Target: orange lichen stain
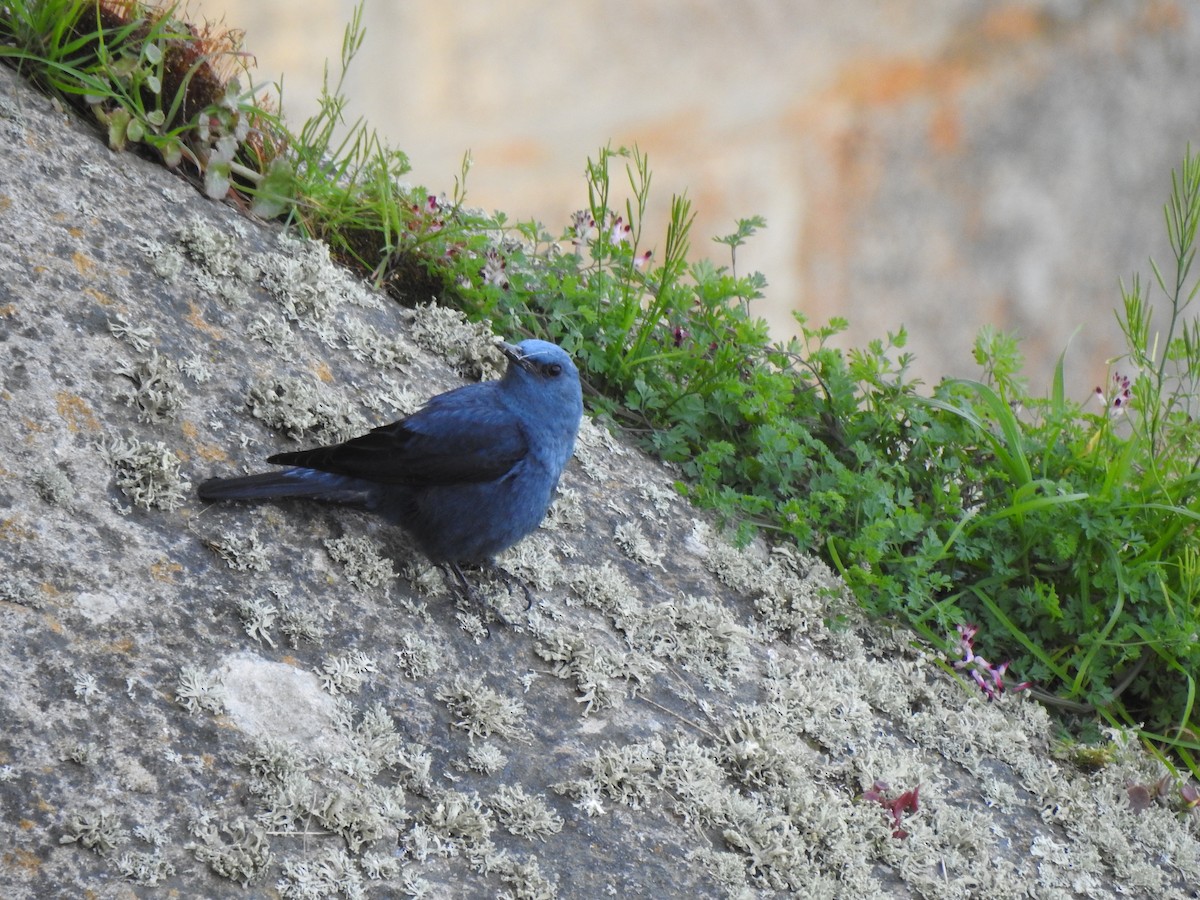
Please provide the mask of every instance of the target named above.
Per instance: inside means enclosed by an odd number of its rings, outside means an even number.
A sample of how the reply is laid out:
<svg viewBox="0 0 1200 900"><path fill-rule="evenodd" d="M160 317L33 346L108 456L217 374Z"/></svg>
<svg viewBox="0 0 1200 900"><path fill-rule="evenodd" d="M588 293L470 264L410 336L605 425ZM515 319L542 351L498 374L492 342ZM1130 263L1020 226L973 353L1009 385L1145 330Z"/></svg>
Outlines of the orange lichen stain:
<svg viewBox="0 0 1200 900"><path fill-rule="evenodd" d="M61 596L62 592L51 582L43 582L38 585L43 594L50 598L57 598Z"/></svg>
<svg viewBox="0 0 1200 900"><path fill-rule="evenodd" d="M100 430L100 426L93 412L85 401L81 397L64 391L56 393L56 404L59 415L66 423L69 430L73 432L88 431L95 432Z"/></svg>
<svg viewBox="0 0 1200 900"><path fill-rule="evenodd" d="M7 519L0 519L0 540L15 542L23 540L30 540L35 536L33 531L20 523L16 517Z"/></svg>
<svg viewBox="0 0 1200 900"><path fill-rule="evenodd" d="M24 872L27 876L36 874L40 868L41 862L36 854L23 848L18 848L4 854L2 858L5 867ZM28 820L21 820L20 827L24 830L30 830L36 825Z"/></svg>
<svg viewBox="0 0 1200 900"><path fill-rule="evenodd" d="M317 377L323 382L330 383L334 380L334 375L327 363L322 362L317 365L316 373Z"/></svg>
<svg viewBox="0 0 1200 900"><path fill-rule="evenodd" d="M214 444L201 444L193 449L197 457L208 462L228 462L230 458L224 448Z"/></svg>
<svg viewBox="0 0 1200 900"><path fill-rule="evenodd" d="M0 197L0 212L5 212L11 207L13 202L11 197L5 196Z"/></svg>
<svg viewBox="0 0 1200 900"><path fill-rule="evenodd" d="M127 655L133 650L136 645L133 639L129 637L124 637L109 644L108 651L117 654Z"/></svg>
<svg viewBox="0 0 1200 900"><path fill-rule="evenodd" d="M195 440L198 433L198 429L196 425L190 421L185 420L181 426L181 430L184 436L190 440Z"/></svg>
<svg viewBox="0 0 1200 900"><path fill-rule="evenodd" d="M174 582L177 575L183 571L183 566L179 563L162 560L151 565L150 570L152 577L158 581L169 582Z"/></svg>
<svg viewBox="0 0 1200 900"><path fill-rule="evenodd" d="M22 819L19 823L19 827L23 830L31 830L36 827L36 823L31 820L26 819Z"/></svg>
<svg viewBox="0 0 1200 900"><path fill-rule="evenodd" d="M115 305L115 301L109 295L89 287L83 289L83 293L89 296L96 301L99 305L107 307Z"/></svg>
<svg viewBox="0 0 1200 900"><path fill-rule="evenodd" d="M46 628L48 628L52 633L60 635L64 633L64 628L60 621L51 616L46 615L42 617Z"/></svg>
<svg viewBox="0 0 1200 900"><path fill-rule="evenodd" d="M0 316L7 317L12 317L16 315L17 307L15 303L9 303L0 306Z"/></svg>
<svg viewBox="0 0 1200 900"><path fill-rule="evenodd" d="M77 226L73 226L68 228L68 233L72 236L77 238L82 237L84 233L83 229Z"/></svg>
<svg viewBox="0 0 1200 900"><path fill-rule="evenodd" d="M72 260L79 274L84 275L89 274L97 268L97 263L86 255L79 251L75 251L72 255Z"/></svg>
<svg viewBox="0 0 1200 900"><path fill-rule="evenodd" d="M193 302L189 300L189 313L185 320L192 326L214 338L220 340L224 340L224 332L220 329L205 321L199 307Z"/></svg>

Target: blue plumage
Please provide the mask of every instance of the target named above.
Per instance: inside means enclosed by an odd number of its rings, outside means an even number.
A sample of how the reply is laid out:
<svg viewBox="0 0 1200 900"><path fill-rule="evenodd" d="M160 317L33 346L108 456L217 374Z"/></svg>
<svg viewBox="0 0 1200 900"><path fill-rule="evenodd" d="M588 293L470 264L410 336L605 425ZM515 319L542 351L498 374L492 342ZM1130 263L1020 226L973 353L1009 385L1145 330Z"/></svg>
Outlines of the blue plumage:
<svg viewBox="0 0 1200 900"><path fill-rule="evenodd" d="M527 340L518 345L499 344L510 362L502 379L462 387L431 398L420 410L401 420L339 444L273 455L267 461L289 467L278 471L239 477L209 479L197 491L204 500L307 498L364 507L403 527L433 561L456 568L461 563L484 563L537 528L546 513L560 477L571 456L583 409L578 371L567 352L547 341Z"/></svg>

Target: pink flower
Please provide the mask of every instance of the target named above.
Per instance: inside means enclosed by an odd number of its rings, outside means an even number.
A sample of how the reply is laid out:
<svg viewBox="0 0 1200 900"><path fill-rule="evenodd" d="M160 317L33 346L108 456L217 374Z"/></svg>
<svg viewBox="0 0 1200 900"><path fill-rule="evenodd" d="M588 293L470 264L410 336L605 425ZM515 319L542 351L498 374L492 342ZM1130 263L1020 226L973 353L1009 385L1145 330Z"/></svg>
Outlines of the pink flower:
<svg viewBox="0 0 1200 900"><path fill-rule="evenodd" d="M579 210L572 215L571 228L572 237L571 242L577 249L587 243L595 226L595 222L588 210Z"/></svg>
<svg viewBox="0 0 1200 900"><path fill-rule="evenodd" d="M1117 371L1112 374L1112 386L1113 392L1111 401L1107 399L1102 388L1098 386L1094 390L1094 395L1101 405L1107 410L1122 411L1128 407L1132 400L1131 380L1129 376L1124 375Z"/></svg>
<svg viewBox="0 0 1200 900"><path fill-rule="evenodd" d="M485 262L480 272L483 283L496 285L505 290L509 289L509 281L506 274L506 262L495 248L487 250Z"/></svg>
<svg viewBox="0 0 1200 900"><path fill-rule="evenodd" d="M614 221L610 212L608 226L609 240L611 244L616 245L629 243L632 236L632 226L624 221L622 216L617 216Z"/></svg>
<svg viewBox="0 0 1200 900"><path fill-rule="evenodd" d="M444 227L444 220L440 215L444 209L444 205L436 195L427 195L425 202L420 204L412 204L410 209L414 217L408 222L409 231L419 231L431 233L436 233Z"/></svg>
<svg viewBox="0 0 1200 900"><path fill-rule="evenodd" d="M954 667L959 670L967 670L972 679L990 701L996 699L1005 692L1003 677L1010 663L1007 661L998 665L993 665L974 651L973 640L979 629L977 625L959 625L959 648L963 655L962 659L953 661ZM1008 690L1018 692L1029 688L1032 683L1027 681L1013 686Z"/></svg>

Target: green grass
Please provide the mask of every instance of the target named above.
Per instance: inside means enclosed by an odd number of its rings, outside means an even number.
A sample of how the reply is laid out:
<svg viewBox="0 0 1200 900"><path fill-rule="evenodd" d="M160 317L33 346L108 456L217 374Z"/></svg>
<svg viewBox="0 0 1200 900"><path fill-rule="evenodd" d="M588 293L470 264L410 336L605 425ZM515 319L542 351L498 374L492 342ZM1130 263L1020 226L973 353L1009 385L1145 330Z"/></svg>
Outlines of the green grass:
<svg viewBox="0 0 1200 900"><path fill-rule="evenodd" d="M830 345L846 322L816 325L797 314L797 339L774 343L753 308L767 286L761 274L737 272L736 251L766 224L755 216L715 241L730 250L727 267L693 257L692 210L687 197L674 197L666 235L653 242L640 232L652 182L648 160L637 150L604 148L583 167L590 205L561 230L472 211L464 204L468 161L450 199L399 186L409 162L362 122L344 123L341 80L323 90L320 111L295 132L232 76L245 58L227 36L194 29L169 9L99 7L83 0L17 0L0 9L0 57L97 120L114 148L140 149L181 170L212 198L234 196L262 217L286 219L300 233L327 241L339 257L402 302L425 301L432 293L506 335L538 335L560 342L581 364L591 409L684 472L678 488L699 505L718 511L743 537L757 529L772 539L821 553L839 569L868 612L905 623L949 655L959 652L958 625L977 623L976 651L1001 661L1065 714L1132 726L1196 772L1196 681L1200 668L1200 556L1194 535L1200 514L1200 428L1196 423L1200 353L1200 322L1189 310L1199 287L1192 270L1200 211L1200 161L1189 152L1172 181L1165 219L1174 258L1164 271L1151 264L1163 322L1157 323L1148 288L1135 276L1116 313L1128 346L1103 397L1084 407L1064 396L1065 351L1047 398L1028 392L1015 339L987 328L975 340L979 380L946 380L928 390L910 377L903 330L846 353ZM343 76L363 38L360 9L347 30L340 63Z"/></svg>

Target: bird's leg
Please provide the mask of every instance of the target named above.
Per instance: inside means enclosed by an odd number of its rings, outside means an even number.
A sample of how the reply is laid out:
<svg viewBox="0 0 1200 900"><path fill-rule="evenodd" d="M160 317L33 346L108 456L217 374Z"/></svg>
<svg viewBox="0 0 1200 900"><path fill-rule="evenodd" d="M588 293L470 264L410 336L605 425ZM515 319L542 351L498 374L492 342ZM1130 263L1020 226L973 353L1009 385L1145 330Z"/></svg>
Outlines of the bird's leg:
<svg viewBox="0 0 1200 900"><path fill-rule="evenodd" d="M511 625L493 605L484 601L478 594L468 580L462 570L456 563L448 562L439 565L444 573L448 571L457 585L463 598L494 614L507 624ZM506 587L511 591L514 585L519 586L523 592L527 602L526 611L532 608L534 599L529 587L520 579L489 560L481 566L505 583Z"/></svg>
<svg viewBox="0 0 1200 900"><path fill-rule="evenodd" d="M489 560L485 565L486 567L504 582L510 591L515 584L520 587L524 594L527 602L526 611L528 611L532 608L534 601L533 595L527 584L519 578L501 567L494 562Z"/></svg>
<svg viewBox="0 0 1200 900"><path fill-rule="evenodd" d="M480 613L496 615L495 610L478 595L458 565L452 562L444 562L436 564L448 581L455 582L460 598L476 608ZM491 631L486 622L485 614L480 620L485 636L491 638Z"/></svg>
<svg viewBox="0 0 1200 900"><path fill-rule="evenodd" d="M447 572L453 576L453 580L457 583L463 597L479 605L483 605L482 602L475 592L459 566L452 562L438 564L445 574Z"/></svg>

